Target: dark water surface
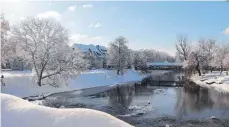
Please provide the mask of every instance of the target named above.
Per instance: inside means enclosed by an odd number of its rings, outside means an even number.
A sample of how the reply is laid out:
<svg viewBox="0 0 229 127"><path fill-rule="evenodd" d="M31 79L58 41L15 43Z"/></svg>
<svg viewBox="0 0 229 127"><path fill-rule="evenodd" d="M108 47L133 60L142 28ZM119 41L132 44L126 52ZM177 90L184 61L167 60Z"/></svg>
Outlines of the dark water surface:
<svg viewBox="0 0 229 127"><path fill-rule="evenodd" d="M78 96L75 94L57 94L48 97L42 100L42 105L53 107L62 108L77 108L81 107L94 109L106 112L115 116L133 125L138 126L164 126L167 124L175 126L187 126L191 125L196 126L229 126L229 93L221 93L217 91L211 89L201 88L199 90L191 91L182 87L161 87L151 86L129 85L120 85L104 92L99 93L86 96ZM212 118L218 118L216 119L210 119Z"/></svg>

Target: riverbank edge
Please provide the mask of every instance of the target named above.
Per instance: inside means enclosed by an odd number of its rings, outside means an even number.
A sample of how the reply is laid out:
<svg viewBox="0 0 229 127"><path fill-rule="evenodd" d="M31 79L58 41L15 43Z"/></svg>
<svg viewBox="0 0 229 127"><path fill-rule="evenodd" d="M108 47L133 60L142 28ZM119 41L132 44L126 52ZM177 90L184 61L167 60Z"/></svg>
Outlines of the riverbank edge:
<svg viewBox="0 0 229 127"><path fill-rule="evenodd" d="M202 81L201 80L202 77L197 75L193 75L192 77L191 75L190 81L194 82L195 83L201 87L213 89L220 92L229 93L229 84L224 84L224 86L223 87L219 85L223 85L221 84L215 84L217 83L211 84L207 84L206 82ZM225 85L228 85L228 88L225 87Z"/></svg>

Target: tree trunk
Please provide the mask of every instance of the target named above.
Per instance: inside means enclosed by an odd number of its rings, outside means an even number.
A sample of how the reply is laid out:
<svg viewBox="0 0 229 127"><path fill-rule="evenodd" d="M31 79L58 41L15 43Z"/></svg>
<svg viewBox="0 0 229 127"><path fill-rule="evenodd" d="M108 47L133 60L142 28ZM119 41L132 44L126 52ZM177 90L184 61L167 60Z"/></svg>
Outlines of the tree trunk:
<svg viewBox="0 0 229 127"><path fill-rule="evenodd" d="M37 83L39 87L40 85L41 87L41 79L39 78Z"/></svg>
<svg viewBox="0 0 229 127"><path fill-rule="evenodd" d="M223 71L223 65L221 65L221 69L220 74L221 75Z"/></svg>
<svg viewBox="0 0 229 127"><path fill-rule="evenodd" d="M201 76L201 72L199 68L199 63L197 63L196 69L199 75L200 76Z"/></svg>
<svg viewBox="0 0 229 127"><path fill-rule="evenodd" d="M37 82L38 86L39 86L43 85L41 84L42 76L42 72L38 77L38 84Z"/></svg>
<svg viewBox="0 0 229 127"><path fill-rule="evenodd" d="M199 68L197 71L198 71L199 76L201 76L201 72Z"/></svg>
<svg viewBox="0 0 229 127"><path fill-rule="evenodd" d="M117 70L117 75L119 75L120 71L120 69Z"/></svg>

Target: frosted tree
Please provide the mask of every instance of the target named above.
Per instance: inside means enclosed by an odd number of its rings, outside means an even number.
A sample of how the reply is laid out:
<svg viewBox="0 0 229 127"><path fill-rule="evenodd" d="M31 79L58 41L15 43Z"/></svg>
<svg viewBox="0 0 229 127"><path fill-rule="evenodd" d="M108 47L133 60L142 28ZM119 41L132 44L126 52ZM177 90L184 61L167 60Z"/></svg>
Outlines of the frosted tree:
<svg viewBox="0 0 229 127"><path fill-rule="evenodd" d="M114 41L115 42L111 42L109 46L109 63L113 65L114 65L117 70L117 74L119 75L124 73L123 72L127 66L128 56L130 55L129 50L127 44L128 42L126 38L121 36L117 37Z"/></svg>
<svg viewBox="0 0 229 127"><path fill-rule="evenodd" d="M1 20L1 59L2 67L6 68L10 68L17 67L17 68L17 69L23 69L24 67L24 62L26 65L25 59L24 59L26 55L23 51L21 46L17 40L12 36L11 35L10 27L8 21L5 19L3 14L2 13ZM18 67L20 66L20 68L18 68Z"/></svg>
<svg viewBox="0 0 229 127"><path fill-rule="evenodd" d="M69 77L77 74L87 68L87 63L82 59L82 55L79 51L71 49L68 44L68 36L67 32L63 26L58 22L53 19L27 18L17 25L13 27L12 33L15 39L19 41L27 55L28 59L32 63L34 70L36 74L37 84L40 86L46 83L54 86L59 85L57 81L64 81Z"/></svg>
<svg viewBox="0 0 229 127"><path fill-rule="evenodd" d="M229 53L229 45L223 44L219 45L217 45L214 56L215 64L216 66L220 67L221 71L221 74L224 69L225 67L225 64L228 62L226 61Z"/></svg>
<svg viewBox="0 0 229 127"><path fill-rule="evenodd" d="M226 72L227 76L229 72L229 52L226 57L223 62L224 62L224 66L227 70L227 74Z"/></svg>
<svg viewBox="0 0 229 127"><path fill-rule="evenodd" d="M154 50L150 49L152 50L146 49L139 49L141 50L133 51L134 53L132 54L135 54L135 52L140 53L139 56L133 56L133 58L136 57L136 59L140 59L138 57L142 56L140 57L144 59L141 60L144 60L143 63L146 62L161 61L165 61L174 62L175 60L175 58L164 52L162 52ZM136 61L135 64L136 66Z"/></svg>
<svg viewBox="0 0 229 127"><path fill-rule="evenodd" d="M202 71L204 67L205 67L209 64L208 61L210 57L208 56L209 54L210 49L213 49L211 48L206 48L204 47L208 45L209 44L205 44L205 40L201 39L200 39L198 44L194 46L192 46L189 54L187 54L187 60L184 61L185 64L184 67L188 73L193 74L194 72L198 72L199 77L200 76L202 75ZM206 50L208 49L209 51ZM207 41L206 43L208 43Z"/></svg>
<svg viewBox="0 0 229 127"><path fill-rule="evenodd" d="M10 45L8 43L8 38L7 40L8 33L10 30L9 22L4 18L4 14L1 14L1 19L0 17L1 25L1 62L2 66L6 66L7 61L7 57L8 57L10 53L9 54L10 49Z"/></svg>
<svg viewBox="0 0 229 127"><path fill-rule="evenodd" d="M23 50L22 46L18 40L12 36L10 36L7 41L7 42L6 46L8 47L7 50L8 48L7 54L5 58L7 62L11 69L13 69L14 68L23 70L26 65L27 68L29 64L30 64L28 60L27 59L27 53Z"/></svg>
<svg viewBox="0 0 229 127"><path fill-rule="evenodd" d="M197 71L199 76L201 76L201 68L200 70L201 66L201 63L200 54L198 50L197 49L195 50L190 52L190 53L187 58L188 59L183 62L185 63L184 66L185 70L191 75Z"/></svg>
<svg viewBox="0 0 229 127"><path fill-rule="evenodd" d="M180 35L177 39L176 50L178 51L176 53L180 60L182 61L187 60L188 55L190 51L190 47L189 46L187 37L181 36Z"/></svg>
<svg viewBox="0 0 229 127"><path fill-rule="evenodd" d="M141 51L135 51L133 57L133 65L138 68L145 68L146 66L147 61L147 57L145 52L140 50Z"/></svg>
<svg viewBox="0 0 229 127"><path fill-rule="evenodd" d="M199 42L198 46L201 54L201 56L205 58L204 61L201 61L203 65L203 69L209 69L210 66L213 66L213 61L214 57L213 56L215 48L215 43L216 41L212 39L208 39L208 40L201 39ZM212 71L212 68L211 69Z"/></svg>
<svg viewBox="0 0 229 127"><path fill-rule="evenodd" d="M127 59L127 66L128 68L132 68L133 62L134 51L130 49L128 51L129 56L128 54Z"/></svg>
<svg viewBox="0 0 229 127"><path fill-rule="evenodd" d="M85 55L85 59L88 60L89 68L98 67L98 65L96 65L96 56L91 53L89 53Z"/></svg>
<svg viewBox="0 0 229 127"><path fill-rule="evenodd" d="M228 53L225 58L223 62L225 67L225 68L229 70L229 53Z"/></svg>

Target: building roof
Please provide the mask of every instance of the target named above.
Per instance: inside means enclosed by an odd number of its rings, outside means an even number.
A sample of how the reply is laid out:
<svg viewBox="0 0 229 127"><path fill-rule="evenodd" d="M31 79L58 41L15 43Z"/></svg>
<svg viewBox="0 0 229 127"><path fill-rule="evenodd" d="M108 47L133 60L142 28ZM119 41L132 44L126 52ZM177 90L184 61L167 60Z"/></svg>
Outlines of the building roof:
<svg viewBox="0 0 229 127"><path fill-rule="evenodd" d="M71 47L76 48L85 53L91 52L93 54L98 57L105 57L107 54L107 50L105 46L98 45L88 44L90 45L82 44L76 44L76 43Z"/></svg>

